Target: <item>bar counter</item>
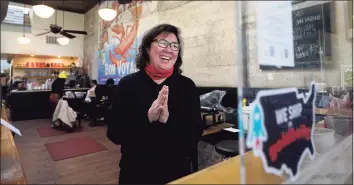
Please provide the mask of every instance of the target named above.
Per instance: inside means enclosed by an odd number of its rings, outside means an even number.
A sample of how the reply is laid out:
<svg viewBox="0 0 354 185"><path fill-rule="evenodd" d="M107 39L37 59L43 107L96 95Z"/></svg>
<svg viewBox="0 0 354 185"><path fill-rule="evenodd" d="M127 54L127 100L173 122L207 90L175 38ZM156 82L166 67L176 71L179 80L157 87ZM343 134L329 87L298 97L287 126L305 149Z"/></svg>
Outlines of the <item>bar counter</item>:
<svg viewBox="0 0 354 185"><path fill-rule="evenodd" d="M22 167L20 161L19 155L15 144L13 136L10 130L2 125L1 126L1 184L27 184L27 180ZM5 120L6 121L8 121L6 114L6 112L4 106L2 106L1 114L1 118Z"/></svg>
<svg viewBox="0 0 354 185"><path fill-rule="evenodd" d="M239 155L230 159L204 169L195 173L174 181L170 182L169 184L241 184L240 171L240 159ZM245 170L246 172L246 180L247 184L280 184L284 179L274 175L268 174L263 170L262 162L260 158L254 157L252 151L248 151L250 152L245 153L245 166L247 166Z"/></svg>
<svg viewBox="0 0 354 185"><path fill-rule="evenodd" d="M49 98L51 91L49 90L25 90L23 91L11 91L9 98L10 116L12 121L19 121L37 119L42 119L51 118L52 115L50 101L49 103ZM76 88L72 89L65 89L64 91L82 92L86 92L89 88Z"/></svg>
<svg viewBox="0 0 354 185"><path fill-rule="evenodd" d="M304 161L300 167L302 171L299 178L294 182L291 181L288 175L278 176L266 173L264 170L261 158L254 156L253 152L251 151L245 153L244 164L245 166L246 184L320 184L320 182L325 182L325 184L342 184L346 181L352 182L349 175L352 175L352 164L353 160L352 153L353 146L352 145L353 136L351 135L348 137L336 137L336 144L327 152L321 155L317 155L315 160L311 161ZM211 166L204 169L171 182L168 184L241 184L240 171L241 162L240 159L240 155L234 157ZM314 126L322 129L324 125L324 121L320 121ZM337 164L347 164L343 166Z"/></svg>

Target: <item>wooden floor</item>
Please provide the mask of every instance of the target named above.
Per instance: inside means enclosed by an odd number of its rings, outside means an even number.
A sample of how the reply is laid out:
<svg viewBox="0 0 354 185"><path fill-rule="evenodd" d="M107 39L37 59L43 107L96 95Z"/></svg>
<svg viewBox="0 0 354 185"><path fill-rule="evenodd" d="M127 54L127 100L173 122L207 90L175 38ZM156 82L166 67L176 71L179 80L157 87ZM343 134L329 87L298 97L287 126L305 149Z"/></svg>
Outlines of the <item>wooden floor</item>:
<svg viewBox="0 0 354 185"><path fill-rule="evenodd" d="M38 133L36 128L49 126L50 120L30 120L28 121L24 121L12 122L21 132L23 136L16 136L15 139L22 165L29 184L111 184L117 184L118 182L120 153L120 146L115 145L106 138L106 126L89 127L87 123L84 123L84 131L79 133L74 133L44 138L41 138ZM89 136L109 149L104 151L54 162L43 144L65 140L71 138L79 137L82 136Z"/></svg>

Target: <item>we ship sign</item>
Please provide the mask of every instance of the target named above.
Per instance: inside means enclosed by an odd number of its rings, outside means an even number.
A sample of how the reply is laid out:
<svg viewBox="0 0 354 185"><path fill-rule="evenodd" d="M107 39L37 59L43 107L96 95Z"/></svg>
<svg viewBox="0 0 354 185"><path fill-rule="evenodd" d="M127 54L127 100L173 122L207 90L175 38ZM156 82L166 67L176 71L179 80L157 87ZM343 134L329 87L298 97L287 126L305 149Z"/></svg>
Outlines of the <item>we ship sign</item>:
<svg viewBox="0 0 354 185"><path fill-rule="evenodd" d="M315 152L313 141L314 119L314 105L316 93L314 81L310 86L309 92L303 93L299 93L298 89L294 88L260 91L252 105L250 119L250 129L248 134L246 143L249 148L253 148L254 155L261 157L265 171L268 173L272 173L280 176L283 171L290 175L291 179L295 180L299 173L299 168L304 158L308 153L313 160ZM312 110L310 112L304 110Z"/></svg>

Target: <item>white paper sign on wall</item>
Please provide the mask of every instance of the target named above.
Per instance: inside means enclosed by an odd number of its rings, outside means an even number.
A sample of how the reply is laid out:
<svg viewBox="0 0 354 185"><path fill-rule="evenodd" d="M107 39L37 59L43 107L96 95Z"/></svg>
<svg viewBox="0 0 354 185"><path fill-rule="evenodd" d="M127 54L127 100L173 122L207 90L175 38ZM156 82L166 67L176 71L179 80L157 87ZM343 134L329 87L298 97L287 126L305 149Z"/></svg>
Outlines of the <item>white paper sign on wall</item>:
<svg viewBox="0 0 354 185"><path fill-rule="evenodd" d="M293 31L292 18L292 6L291 1L263 1L254 2L256 6L256 17L257 54L257 58L260 65L282 67L294 67Z"/></svg>

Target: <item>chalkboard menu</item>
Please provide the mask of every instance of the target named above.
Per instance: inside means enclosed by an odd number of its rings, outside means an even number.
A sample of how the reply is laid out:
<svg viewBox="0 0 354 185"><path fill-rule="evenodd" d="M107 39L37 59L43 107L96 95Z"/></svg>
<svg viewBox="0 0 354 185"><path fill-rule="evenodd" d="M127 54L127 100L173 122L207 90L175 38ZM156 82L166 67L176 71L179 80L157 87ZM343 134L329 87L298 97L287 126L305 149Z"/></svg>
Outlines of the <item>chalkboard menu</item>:
<svg viewBox="0 0 354 185"><path fill-rule="evenodd" d="M295 68L307 69L320 68L321 64L321 60L320 51L323 50L323 57L331 56L331 40L330 36L331 30L331 1L326 3L320 4L303 8L297 9L292 11L293 29L294 53L294 58ZM260 68L263 69L276 69L276 67L265 66L261 65ZM284 67L281 69L295 69L291 68Z"/></svg>
<svg viewBox="0 0 354 185"><path fill-rule="evenodd" d="M321 62L320 51L323 50L323 56L331 56L331 42L329 33L331 32L331 24L330 20L331 12L331 3L329 2L327 3L321 4L296 10L293 11L293 29L294 49L294 53L295 67L304 68L319 68Z"/></svg>

